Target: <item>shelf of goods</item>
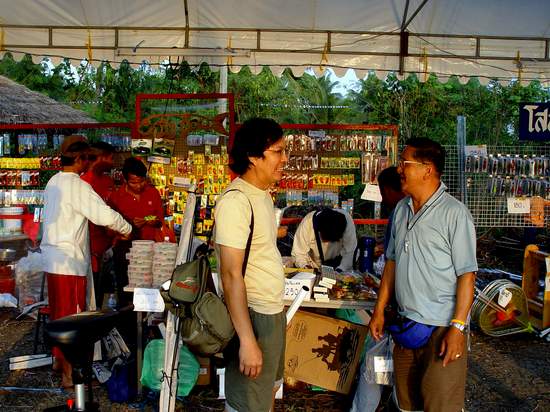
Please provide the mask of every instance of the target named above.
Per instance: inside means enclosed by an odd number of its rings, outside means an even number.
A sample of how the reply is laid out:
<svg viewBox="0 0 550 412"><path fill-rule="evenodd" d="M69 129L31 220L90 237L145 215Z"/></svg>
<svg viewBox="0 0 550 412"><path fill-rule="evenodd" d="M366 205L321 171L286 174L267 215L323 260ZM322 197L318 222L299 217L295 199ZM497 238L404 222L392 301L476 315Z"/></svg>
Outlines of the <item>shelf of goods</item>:
<svg viewBox="0 0 550 412"><path fill-rule="evenodd" d="M310 205L340 206L339 192L342 188L359 183L376 183L376 177L381 170L395 163L397 152L397 127L385 125L326 125L284 124L288 160L282 180L278 184L279 196L284 196L287 206L311 204Z"/></svg>

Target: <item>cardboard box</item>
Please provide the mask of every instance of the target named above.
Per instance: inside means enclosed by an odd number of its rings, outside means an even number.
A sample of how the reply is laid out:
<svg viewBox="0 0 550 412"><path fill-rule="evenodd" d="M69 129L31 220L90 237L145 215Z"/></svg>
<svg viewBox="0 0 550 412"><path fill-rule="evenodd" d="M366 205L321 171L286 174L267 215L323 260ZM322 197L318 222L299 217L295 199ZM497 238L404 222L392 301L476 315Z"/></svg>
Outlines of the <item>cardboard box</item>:
<svg viewBox="0 0 550 412"><path fill-rule="evenodd" d="M287 330L286 340L285 367L285 375L307 383L344 394L348 394L357 372L359 362L367 332L367 327L341 320L302 311L297 311Z"/></svg>
<svg viewBox="0 0 550 412"><path fill-rule="evenodd" d="M210 358L196 356L197 360L199 363L199 375L197 380L196 385L200 386L209 385L211 381L211 362Z"/></svg>

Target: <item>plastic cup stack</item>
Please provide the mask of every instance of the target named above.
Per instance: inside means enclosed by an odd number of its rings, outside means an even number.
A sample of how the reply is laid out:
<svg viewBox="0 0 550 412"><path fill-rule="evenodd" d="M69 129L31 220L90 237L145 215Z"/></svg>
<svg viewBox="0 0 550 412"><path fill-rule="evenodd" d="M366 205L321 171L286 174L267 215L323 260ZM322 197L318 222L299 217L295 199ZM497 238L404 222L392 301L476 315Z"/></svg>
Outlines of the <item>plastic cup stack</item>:
<svg viewBox="0 0 550 412"><path fill-rule="evenodd" d="M159 242L154 244L153 249L152 281L154 286L159 286L167 280L171 278L175 265L177 250L177 244L168 242Z"/></svg>
<svg viewBox="0 0 550 412"><path fill-rule="evenodd" d="M155 242L151 240L134 240L130 249L125 258L129 261L128 270L129 287L151 287L153 283L153 276L152 269L154 252L153 250Z"/></svg>

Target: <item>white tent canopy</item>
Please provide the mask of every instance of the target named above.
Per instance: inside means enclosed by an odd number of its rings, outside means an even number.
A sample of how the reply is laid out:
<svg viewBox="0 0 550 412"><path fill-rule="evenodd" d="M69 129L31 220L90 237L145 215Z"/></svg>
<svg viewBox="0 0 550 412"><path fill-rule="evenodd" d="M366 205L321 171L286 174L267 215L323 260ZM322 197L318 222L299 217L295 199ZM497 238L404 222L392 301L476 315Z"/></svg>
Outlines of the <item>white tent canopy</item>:
<svg viewBox="0 0 550 412"><path fill-rule="evenodd" d="M478 76L482 82L497 78L504 82L519 78L523 81L539 80L546 84L550 83L550 1L546 0L305 0L42 0L0 0L0 55L8 51L17 56L30 52L38 60L47 55L56 63L64 57L77 61L87 59L93 62L108 61L115 66L124 60L137 64L145 60L155 65L170 58L172 62L185 60L192 64L207 62L214 68L226 65L234 72L247 65L255 72L268 65L275 74L289 67L298 75L310 67L318 73L331 66L339 76L349 69L354 69L361 78L371 69L384 77L390 70L404 75L434 73L443 80L454 74L465 80L471 76Z"/></svg>

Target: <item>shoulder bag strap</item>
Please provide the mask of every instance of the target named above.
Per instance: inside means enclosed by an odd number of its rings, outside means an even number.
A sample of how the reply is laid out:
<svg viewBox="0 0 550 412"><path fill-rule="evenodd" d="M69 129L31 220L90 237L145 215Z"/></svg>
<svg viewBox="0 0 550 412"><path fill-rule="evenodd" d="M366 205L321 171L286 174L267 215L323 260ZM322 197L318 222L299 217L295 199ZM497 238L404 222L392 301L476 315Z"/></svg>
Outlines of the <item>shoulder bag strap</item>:
<svg viewBox="0 0 550 412"><path fill-rule="evenodd" d="M238 189L230 189L224 193L227 193L233 191L237 191L242 193L247 199L250 205L251 215L250 226L249 224L250 231L245 249L245 253L243 262L242 271L243 277L245 276L251 247L254 228L254 214L252 205L249 198L245 193Z"/></svg>
<svg viewBox="0 0 550 412"><path fill-rule="evenodd" d="M317 225L317 217L320 212L321 211L316 211L318 212L315 212L312 219L313 227L314 232L318 249L320 257L321 263L321 265L323 265L325 261L322 247L322 243L320 238L320 234Z"/></svg>

